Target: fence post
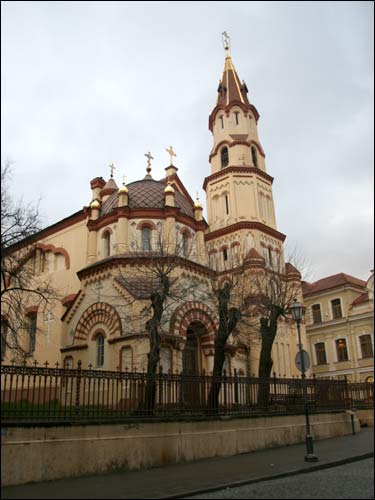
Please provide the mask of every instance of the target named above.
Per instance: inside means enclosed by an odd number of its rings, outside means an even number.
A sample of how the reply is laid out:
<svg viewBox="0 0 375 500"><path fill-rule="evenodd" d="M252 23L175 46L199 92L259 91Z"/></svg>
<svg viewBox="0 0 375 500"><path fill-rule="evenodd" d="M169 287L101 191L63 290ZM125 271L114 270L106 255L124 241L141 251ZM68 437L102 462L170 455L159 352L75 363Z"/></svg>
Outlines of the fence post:
<svg viewBox="0 0 375 500"><path fill-rule="evenodd" d="M80 394L81 378L82 374L81 371L81 367L82 363L81 360L78 360L77 367L77 379L76 392L75 411L76 416L79 412L80 402Z"/></svg>

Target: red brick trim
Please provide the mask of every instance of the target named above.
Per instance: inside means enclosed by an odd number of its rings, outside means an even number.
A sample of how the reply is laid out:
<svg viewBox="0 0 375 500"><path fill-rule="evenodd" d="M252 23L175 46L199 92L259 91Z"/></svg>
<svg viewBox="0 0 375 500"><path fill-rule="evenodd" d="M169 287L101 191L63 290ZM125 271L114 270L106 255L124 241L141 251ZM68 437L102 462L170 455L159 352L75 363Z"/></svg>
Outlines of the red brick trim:
<svg viewBox="0 0 375 500"><path fill-rule="evenodd" d="M240 166L242 167L234 166L225 167L225 168L205 178L202 188L206 191L207 184L210 182L220 178L221 176L225 176L231 173L237 173L256 174L260 177L262 177L268 181L272 185L274 178L266 173L260 169L256 167L252 167Z"/></svg>
<svg viewBox="0 0 375 500"><path fill-rule="evenodd" d="M253 229L258 230L271 236L283 242L287 236L261 223L257 222L239 222L230 226L205 234L205 241L207 242L216 238L218 238L234 232L238 231L242 229Z"/></svg>
<svg viewBox="0 0 375 500"><path fill-rule="evenodd" d="M263 149L260 144L256 141L252 139L248 141L246 140L233 140L231 141L227 139L224 139L217 144L212 152L209 156L209 160L211 163L212 158L216 156L221 148L221 146L225 144L226 145L230 148L231 148L236 145L245 145L250 147L253 145L256 147L261 156L265 158L265 154Z"/></svg>
<svg viewBox="0 0 375 500"><path fill-rule="evenodd" d="M78 322L75 330L74 339L87 340L89 334L96 324L102 323L107 327L110 337L115 336L121 336L122 331L121 320L116 310L110 305L106 303L97 302L88 307L82 314Z"/></svg>
<svg viewBox="0 0 375 500"><path fill-rule="evenodd" d="M40 242L36 244L36 248L41 250L46 253L46 252L50 251L56 255L57 254L61 254L64 256L65 260L65 265L67 270L70 269L70 257L68 251L61 247L56 247L52 244L45 244L41 242Z"/></svg>
<svg viewBox="0 0 375 500"><path fill-rule="evenodd" d="M181 336L186 338L186 332L192 321L199 321L205 326L206 332L203 338L207 341L212 340L215 333L218 328L219 324L210 308L206 305L197 301L191 301L193 302L188 302L178 307L171 316L169 331L171 335Z"/></svg>
<svg viewBox="0 0 375 500"><path fill-rule="evenodd" d="M74 345L60 348L60 352L68 352L73 351L84 350L88 348L88 345L86 344L82 344L78 345Z"/></svg>
<svg viewBox="0 0 375 500"><path fill-rule="evenodd" d="M139 222L136 227L137 230L141 230L144 228L148 228L152 230L157 230L157 227L154 222L147 220L143 220Z"/></svg>
<svg viewBox="0 0 375 500"><path fill-rule="evenodd" d="M25 309L25 315L28 315L33 314L38 312L38 310L39 306L30 306Z"/></svg>

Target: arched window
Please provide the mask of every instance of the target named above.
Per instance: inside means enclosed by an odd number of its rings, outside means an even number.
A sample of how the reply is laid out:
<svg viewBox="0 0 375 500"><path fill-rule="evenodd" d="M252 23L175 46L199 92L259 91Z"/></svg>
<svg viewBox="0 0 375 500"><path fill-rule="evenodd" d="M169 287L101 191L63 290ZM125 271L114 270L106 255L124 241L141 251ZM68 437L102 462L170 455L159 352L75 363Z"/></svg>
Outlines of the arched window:
<svg viewBox="0 0 375 500"><path fill-rule="evenodd" d="M103 334L99 333L96 338L96 364L98 368L103 367L104 363L104 338Z"/></svg>
<svg viewBox="0 0 375 500"><path fill-rule="evenodd" d="M258 167L258 165L257 152L255 146L253 146L252 145L251 150L253 165L256 167Z"/></svg>
<svg viewBox="0 0 375 500"><path fill-rule="evenodd" d="M110 238L111 236L109 231L106 231L104 235L103 234L104 246L104 257L109 257L110 255Z"/></svg>
<svg viewBox="0 0 375 500"><path fill-rule="evenodd" d="M182 252L184 257L188 257L189 253L189 236L187 232L183 232L185 233L182 233Z"/></svg>
<svg viewBox="0 0 375 500"><path fill-rule="evenodd" d="M337 358L338 362L344 361L348 361L348 353L347 348L346 339L342 338L337 340L336 339L336 344Z"/></svg>
<svg viewBox="0 0 375 500"><path fill-rule="evenodd" d="M227 166L229 164L229 160L228 149L227 147L223 147L221 150L221 168L223 168Z"/></svg>
<svg viewBox="0 0 375 500"><path fill-rule="evenodd" d="M226 214L229 215L229 203L228 196L229 195L225 194L225 206Z"/></svg>
<svg viewBox="0 0 375 500"><path fill-rule="evenodd" d="M220 118L221 122L221 128L224 129L224 118L222 114L219 118Z"/></svg>
<svg viewBox="0 0 375 500"><path fill-rule="evenodd" d="M145 227L143 228L142 229L142 251L146 252L151 251L151 230L149 227Z"/></svg>
<svg viewBox="0 0 375 500"><path fill-rule="evenodd" d="M237 111L234 112L235 118L235 124L238 125L239 125L239 112Z"/></svg>

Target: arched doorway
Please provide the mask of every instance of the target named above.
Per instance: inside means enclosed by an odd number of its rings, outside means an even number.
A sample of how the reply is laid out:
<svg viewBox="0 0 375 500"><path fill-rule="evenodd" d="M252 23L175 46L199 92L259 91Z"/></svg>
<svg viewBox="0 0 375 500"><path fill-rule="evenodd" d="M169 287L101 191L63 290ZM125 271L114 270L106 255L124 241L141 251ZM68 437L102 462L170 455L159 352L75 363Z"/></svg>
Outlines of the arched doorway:
<svg viewBox="0 0 375 500"><path fill-rule="evenodd" d="M182 356L183 388L183 399L185 404L190 408L199 408L203 402L204 389L202 380L199 376L201 372L200 347L201 337L207 332L205 327L200 321L192 321L189 325L186 331L186 341Z"/></svg>

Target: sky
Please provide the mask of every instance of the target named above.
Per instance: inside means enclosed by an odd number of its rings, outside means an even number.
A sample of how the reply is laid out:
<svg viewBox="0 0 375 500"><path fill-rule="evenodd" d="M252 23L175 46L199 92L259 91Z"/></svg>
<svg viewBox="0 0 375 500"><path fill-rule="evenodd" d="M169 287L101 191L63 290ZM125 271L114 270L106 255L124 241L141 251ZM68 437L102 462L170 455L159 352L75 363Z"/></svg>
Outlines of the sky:
<svg viewBox="0 0 375 500"><path fill-rule="evenodd" d="M205 207L204 177L210 175L209 155L214 141L208 127L208 118L216 102L217 88L223 69L225 57L221 35L224 30L230 35L232 59L241 80L247 83L249 98L260 114L258 129L260 142L266 154L266 170L274 178L273 189L277 229L286 235L287 252L296 253L308 264L307 280L311 281L342 272L367 280L373 267L374 243L374 7L372 2L203 2L96 2L2 1L1 68L1 121L2 163L12 161L12 196L25 202L40 200L40 210L45 227L80 210L91 201L90 180L98 176L108 179L112 161L115 166L115 180L119 186L124 175L127 183L143 178L146 172L145 152L152 152L152 178L161 180L170 161L165 149L172 145L177 155L174 160L179 175L194 199L197 194Z"/></svg>

